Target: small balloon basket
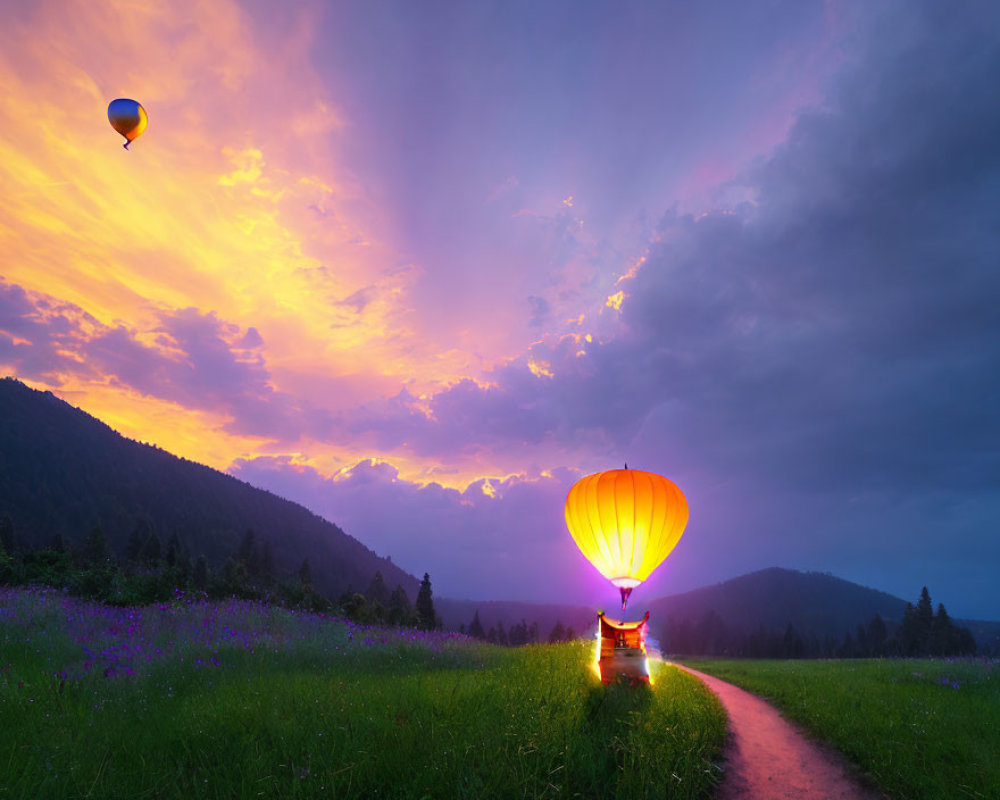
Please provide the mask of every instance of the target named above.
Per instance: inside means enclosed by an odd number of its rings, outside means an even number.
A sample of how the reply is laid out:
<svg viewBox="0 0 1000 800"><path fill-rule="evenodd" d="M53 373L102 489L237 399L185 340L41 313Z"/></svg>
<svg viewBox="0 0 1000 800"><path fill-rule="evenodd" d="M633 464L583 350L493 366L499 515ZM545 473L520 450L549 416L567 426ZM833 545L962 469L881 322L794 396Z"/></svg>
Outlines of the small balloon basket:
<svg viewBox="0 0 1000 800"><path fill-rule="evenodd" d="M649 667L646 646L646 637L649 615L648 610L642 620L634 622L617 621L607 618L603 612L598 612L597 663L597 670L603 683L624 682L634 685L650 683Z"/></svg>

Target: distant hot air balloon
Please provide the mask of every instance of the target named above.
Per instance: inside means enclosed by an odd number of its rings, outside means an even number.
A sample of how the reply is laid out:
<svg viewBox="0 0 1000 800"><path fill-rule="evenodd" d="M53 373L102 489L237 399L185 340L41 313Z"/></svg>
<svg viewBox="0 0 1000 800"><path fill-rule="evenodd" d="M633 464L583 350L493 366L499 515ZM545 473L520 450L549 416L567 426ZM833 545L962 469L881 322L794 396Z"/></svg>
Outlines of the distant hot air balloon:
<svg viewBox="0 0 1000 800"><path fill-rule="evenodd" d="M110 103L108 109L108 118L111 125L118 133L125 137L126 141L123 146L127 150L131 142L144 132L148 123L148 116L143 106L136 101L124 98L117 98Z"/></svg>
<svg viewBox="0 0 1000 800"><path fill-rule="evenodd" d="M566 500L565 515L568 528L578 547L593 565L620 590L623 611L631 591L649 576L674 548L682 534L688 521L688 506L685 497L673 482L658 474L626 468L593 474L582 478L571 487Z"/></svg>

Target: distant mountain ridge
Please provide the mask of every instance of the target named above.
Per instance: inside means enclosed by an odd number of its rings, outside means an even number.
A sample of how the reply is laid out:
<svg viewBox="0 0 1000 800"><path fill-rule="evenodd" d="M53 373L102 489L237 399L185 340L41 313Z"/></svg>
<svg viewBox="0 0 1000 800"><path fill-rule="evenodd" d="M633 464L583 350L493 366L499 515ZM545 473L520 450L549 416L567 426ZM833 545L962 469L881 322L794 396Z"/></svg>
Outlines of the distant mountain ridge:
<svg viewBox="0 0 1000 800"><path fill-rule="evenodd" d="M808 572L772 567L687 592L658 599L650 603L651 613L664 620L669 616L696 622L712 611L721 617L730 628L747 634L761 625L773 629L782 629L790 622L798 629L814 631L818 634L840 636L853 629L860 622L865 623L878 613L890 624L902 618L907 601L884 592L859 585L826 573ZM916 587L914 600L921 587Z"/></svg>
<svg viewBox="0 0 1000 800"><path fill-rule="evenodd" d="M215 567L234 553L245 530L253 528L259 542L270 542L277 567L289 574L308 557L316 587L333 599L345 590L364 591L378 569L388 587L401 584L413 602L419 581L384 557L380 557L332 523L298 505L218 471L121 436L104 423L48 393L34 390L10 377L0 381L0 516L10 515L17 535L31 548L43 547L60 534L70 543L79 543L94 524L100 524L113 548L120 556L138 521L151 521L164 541L174 532L193 558L203 553ZM907 601L824 573L804 572L773 567L691 591L654 599L645 604L634 597L632 610L651 610L654 635L670 620L696 623L714 613L732 630L749 633L761 626L779 631L790 623L799 630L839 637L879 613L890 627L900 622ZM478 608L483 627L537 622L543 640L557 621L586 637L596 618L596 608L577 605L451 599L436 595L433 602L447 629L468 625ZM957 619L956 623L969 627L979 644L1000 653L1000 622Z"/></svg>
<svg viewBox="0 0 1000 800"><path fill-rule="evenodd" d="M859 585L827 573L809 572L773 567L744 575L709 586L652 601L649 605L652 614L660 623L653 629L666 632L672 622L675 628L685 622L697 625L713 615L722 621L732 633L747 635L760 628L779 633L791 624L799 633L837 639L855 632L859 624L866 625L878 613L891 631L901 622L908 601L884 592ZM981 649L1000 653L1000 622L956 619L954 623L969 629ZM915 603L921 587L914 586L914 598L910 602ZM933 597L935 604L948 598Z"/></svg>
<svg viewBox="0 0 1000 800"><path fill-rule="evenodd" d="M662 618L686 619L696 622L712 611L733 628L746 634L763 624L766 628L781 629L789 623L802 630L811 630L820 635L841 635L868 621L877 613L891 627L901 621L907 602L915 603L921 587L914 586L914 598L904 600L885 592L860 585L827 573L799 571L785 568L771 567L687 592L660 598L650 603L651 612ZM955 623L969 628L980 644L993 644L1000 633L1000 621L955 619ZM947 607L947 598L934 597L934 602L943 601Z"/></svg>
<svg viewBox="0 0 1000 800"><path fill-rule="evenodd" d="M347 588L363 592L378 569L389 587L403 585L412 603L417 594L418 580L329 522L299 505L248 484L232 476L123 437L101 421L47 392L37 391L10 377L0 380L0 515L10 515L17 535L31 547L42 547L60 534L70 543L80 542L90 528L100 523L113 550L121 555L130 534L140 520L150 520L164 542L174 532L193 558L203 554L216 567L235 551L244 532L252 528L259 542L270 542L277 568L286 572L296 571L305 557L309 559L315 587L334 598Z"/></svg>
<svg viewBox="0 0 1000 800"><path fill-rule="evenodd" d="M882 591L876 590L827 574L772 567L690 591L653 599L646 604L634 597L627 618L637 618L648 608L654 635L667 638L670 621L676 626L686 622L697 625L714 613L729 629L740 634L750 634L761 627L774 632L782 632L791 623L798 631L840 639L847 633L854 633L858 624L866 624L878 613L891 630L901 622L907 601ZM448 628L457 629L460 623L467 627L477 609L486 628L501 622L507 627L523 619L536 620L545 635L558 620L586 636L596 623L596 610L584 606L490 601L447 600L441 603L441 613ZM1000 649L1000 622L965 620L954 620L958 624L968 627L981 648ZM616 616L617 608L606 608L609 615ZM921 587L915 587L913 603Z"/></svg>

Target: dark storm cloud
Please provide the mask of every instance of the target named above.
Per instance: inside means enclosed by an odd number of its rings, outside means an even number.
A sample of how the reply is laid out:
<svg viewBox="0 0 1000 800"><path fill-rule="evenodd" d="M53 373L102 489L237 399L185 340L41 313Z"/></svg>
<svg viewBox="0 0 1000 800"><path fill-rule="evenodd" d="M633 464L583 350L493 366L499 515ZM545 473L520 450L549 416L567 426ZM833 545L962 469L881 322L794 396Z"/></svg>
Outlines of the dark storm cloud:
<svg viewBox="0 0 1000 800"><path fill-rule="evenodd" d="M977 491L998 480L996 399L1000 393L1000 333L995 299L1000 296L1000 106L995 101L995 76L1000 73L997 14L992 8L962 20L938 5L923 15L909 15L901 30L886 20L875 28L863 68L846 72L826 110L804 115L775 155L751 176L758 203L731 218L669 224L657 259L634 280L624 318L636 337L697 358L692 370L669 369L675 392L686 398L699 439L729 434L761 443L752 449L784 482L811 481L818 485L913 487L949 484Z"/></svg>
<svg viewBox="0 0 1000 800"><path fill-rule="evenodd" d="M683 575L714 579L770 564L826 569L911 597L928 581L965 614L1000 615L1000 609L979 592L1000 555L994 533L1000 470L1000 118L995 76L1000 75L1000 9L989 5L904 4L866 23L823 107L802 114L784 143L744 176L741 193L755 200L699 217L667 215L640 271L621 285L626 295L615 337L590 343L570 337L534 346L530 354L493 372L487 387L465 380L428 399L429 416L406 404L396 406L392 434L419 453L519 452L587 454L594 467L612 464L624 453L636 465L679 474L694 508L691 536L671 559ZM553 377L538 377L527 368L530 360L546 364ZM387 432L376 412L358 426Z"/></svg>
<svg viewBox="0 0 1000 800"><path fill-rule="evenodd" d="M1000 314L1000 110L994 86L1000 67L997 12L981 5L961 19L948 9L931 5L918 14L911 7L874 24L855 66L845 71L824 108L802 115L785 143L745 179L757 201L697 219L667 216L659 239L636 277L626 283L621 332L607 343L536 346L532 354L550 364L554 378L535 377L522 359L495 372L488 388L464 380L430 400L434 423L421 418L410 444L425 452L532 445L585 445L616 452L629 446L647 414L668 404L674 425L660 439L727 470L763 469L774 482L788 486L906 486L948 483L976 490L997 481L998 399L1000 392Z"/></svg>

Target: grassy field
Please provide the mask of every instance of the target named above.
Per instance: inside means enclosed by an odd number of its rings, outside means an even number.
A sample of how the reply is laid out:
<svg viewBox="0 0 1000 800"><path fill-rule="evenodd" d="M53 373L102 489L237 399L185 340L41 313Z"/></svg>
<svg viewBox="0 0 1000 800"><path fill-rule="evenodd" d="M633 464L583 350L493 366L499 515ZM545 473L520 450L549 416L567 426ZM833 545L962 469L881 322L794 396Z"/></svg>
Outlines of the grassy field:
<svg viewBox="0 0 1000 800"><path fill-rule="evenodd" d="M0 798L135 798L476 797L698 798L709 796L718 771L715 765L725 734L725 716L715 700L698 682L672 667L656 666L654 688L602 687L590 669L591 643L504 649L476 643L458 635L363 628L342 621L244 603L212 604L184 602L138 609L105 608L51 593L0 590Z"/></svg>
<svg viewBox="0 0 1000 800"><path fill-rule="evenodd" d="M875 781L891 797L912 800L957 800L961 798L1000 798L1000 663L995 661L953 660L752 661L684 661L690 666L728 681L769 699L786 714L823 739L833 744Z"/></svg>

